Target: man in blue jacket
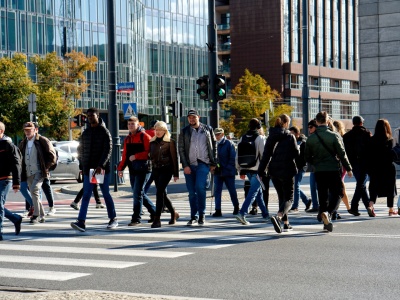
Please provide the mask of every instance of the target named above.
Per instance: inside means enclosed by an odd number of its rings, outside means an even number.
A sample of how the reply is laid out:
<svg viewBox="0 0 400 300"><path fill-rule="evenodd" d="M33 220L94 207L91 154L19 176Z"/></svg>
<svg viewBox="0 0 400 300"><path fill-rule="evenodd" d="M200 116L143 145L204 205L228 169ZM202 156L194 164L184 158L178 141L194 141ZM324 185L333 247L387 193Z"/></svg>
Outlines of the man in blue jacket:
<svg viewBox="0 0 400 300"><path fill-rule="evenodd" d="M217 142L217 167L214 171L214 181L215 185L214 189L215 205L215 213L211 216L216 217L222 217L221 204L221 200L223 184L224 182L229 192L231 199L232 203L234 207L233 215L237 215L239 210L239 205L235 183L235 178L236 172L235 161L236 153L234 144L224 136L224 130L221 128L216 128L214 132Z"/></svg>

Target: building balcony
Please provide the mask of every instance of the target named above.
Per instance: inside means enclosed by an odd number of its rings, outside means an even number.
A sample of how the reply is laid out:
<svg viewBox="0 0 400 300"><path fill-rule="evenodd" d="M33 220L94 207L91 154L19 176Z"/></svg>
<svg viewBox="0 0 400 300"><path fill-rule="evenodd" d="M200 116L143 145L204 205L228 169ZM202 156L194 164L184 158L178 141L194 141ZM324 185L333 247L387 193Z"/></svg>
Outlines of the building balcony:
<svg viewBox="0 0 400 300"><path fill-rule="evenodd" d="M230 24L218 24L217 26L217 30L219 31L226 30L230 30Z"/></svg>
<svg viewBox="0 0 400 300"><path fill-rule="evenodd" d="M227 42L223 44L219 44L218 47L218 51L225 52L230 52L231 50L231 42Z"/></svg>
<svg viewBox="0 0 400 300"><path fill-rule="evenodd" d="M231 69L229 65L221 65L223 66L218 66L218 74L221 74L226 76L230 76Z"/></svg>

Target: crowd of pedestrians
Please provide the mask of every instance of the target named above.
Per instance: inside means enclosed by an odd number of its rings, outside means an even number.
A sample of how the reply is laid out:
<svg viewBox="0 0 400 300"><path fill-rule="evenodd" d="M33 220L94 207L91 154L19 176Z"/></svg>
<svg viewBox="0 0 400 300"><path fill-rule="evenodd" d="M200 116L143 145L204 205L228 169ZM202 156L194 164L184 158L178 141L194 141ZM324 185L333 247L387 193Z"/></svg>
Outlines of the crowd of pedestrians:
<svg viewBox="0 0 400 300"><path fill-rule="evenodd" d="M341 218L337 212L341 201L345 204L347 211L354 216L360 216L359 203L361 199L369 216L376 217L374 206L378 197L386 197L389 217L400 214L395 208L400 206L400 198L394 203L397 194L396 183L396 171L391 152L394 145L399 142L400 127L396 129L393 137L390 123L384 119L377 120L374 135L364 127L364 119L360 116L352 117L353 128L346 133L342 122L332 119L325 111L320 112L308 124L308 138L301 133L298 127L292 126L290 116L283 114L277 117L274 126L269 128L268 137L264 135L261 122L256 117L249 121L248 130L239 140L237 146L226 136L222 128L213 128L200 122L200 116L196 110L188 110L187 119L189 124L180 131L177 142L172 139L165 122L155 120L147 131L140 125L138 118L133 116L127 121L129 134L124 140L122 158L118 166L118 175L122 178L124 169L128 167L133 199L133 211L129 226L142 225L143 205L150 214L151 229L161 227L161 213L166 211L171 214L168 225L174 225L180 216L167 193L167 187L172 178L175 182L179 179L179 159L182 166L188 193L190 216L187 226L205 225L207 180L209 173L213 174L214 183L215 211L212 217L222 217L221 198L224 183L228 191L233 209L233 215L242 225L248 225L247 214L256 214L260 208L263 222L271 222L276 232L293 230L289 220L289 214L298 212L301 199L307 212L315 212L325 231L333 231L332 221ZM27 212L31 224L45 221L45 213L41 199L42 188L49 204L48 215L55 215L54 199L50 186L49 171L57 162L56 152L50 141L38 133L38 127L32 122L26 122L23 126L25 137L17 148L5 134L5 125L0 121L0 159L3 163L0 168L0 240L4 239L2 233L4 216L14 223L16 235L21 231L22 217L6 209L5 204L9 190L21 191L27 201ZM99 185L103 195L109 221L106 229L115 229L119 226L113 199L109 191L110 161L112 150L112 138L96 108L89 108L87 112L88 126L81 135L78 151L83 177L83 188L70 206L79 211L77 220L71 223L71 227L81 232L85 231L88 205L93 192L96 198L97 208L104 208L99 199L95 177L103 177ZM279 204L278 213L270 215L268 204L270 180L277 192ZM345 189L344 176L355 176L356 188L350 203ZM246 181L244 202L240 205L235 182L236 175ZM300 189L305 172L310 172L310 197ZM152 181L156 186L156 205L146 195ZM367 190L368 177L370 182Z"/></svg>

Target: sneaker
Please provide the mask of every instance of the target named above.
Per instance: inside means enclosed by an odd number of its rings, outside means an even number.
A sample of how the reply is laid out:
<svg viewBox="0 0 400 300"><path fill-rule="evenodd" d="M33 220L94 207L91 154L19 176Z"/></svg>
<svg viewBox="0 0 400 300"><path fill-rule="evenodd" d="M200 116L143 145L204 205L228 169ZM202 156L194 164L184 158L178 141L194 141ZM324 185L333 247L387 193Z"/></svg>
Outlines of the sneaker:
<svg viewBox="0 0 400 300"><path fill-rule="evenodd" d="M356 210L349 209L348 212L349 213L355 216L360 216L360 215L359 211L354 211Z"/></svg>
<svg viewBox="0 0 400 300"><path fill-rule="evenodd" d="M319 211L319 208L312 208L305 211L308 213L314 213Z"/></svg>
<svg viewBox="0 0 400 300"><path fill-rule="evenodd" d="M262 219L263 221L268 222L271 220L270 216L268 215L264 217L262 217Z"/></svg>
<svg viewBox="0 0 400 300"><path fill-rule="evenodd" d="M205 223L205 219L204 215L202 216L200 216L198 221L198 225L201 226L203 226Z"/></svg>
<svg viewBox="0 0 400 300"><path fill-rule="evenodd" d="M258 214L258 210L257 207L252 207L251 211L248 213L252 215L257 215Z"/></svg>
<svg viewBox="0 0 400 300"><path fill-rule="evenodd" d="M283 231L286 232L294 230L293 229L293 227L289 224L284 224L284 225Z"/></svg>
<svg viewBox="0 0 400 300"><path fill-rule="evenodd" d="M141 224L141 222L136 220L132 220L128 225L129 226L140 226Z"/></svg>
<svg viewBox="0 0 400 300"><path fill-rule="evenodd" d="M77 220L77 221L70 224L72 228L81 232L85 232L85 226L84 222Z"/></svg>
<svg viewBox="0 0 400 300"><path fill-rule="evenodd" d="M28 213L29 215L29 210L25 211L22 215L23 218L29 218Z"/></svg>
<svg viewBox="0 0 400 300"><path fill-rule="evenodd" d="M102 203L96 203L96 209L102 208L106 208L105 207Z"/></svg>
<svg viewBox="0 0 400 300"><path fill-rule="evenodd" d="M79 210L79 204L78 204L74 202L73 201L70 205L70 207L74 208L75 210Z"/></svg>
<svg viewBox="0 0 400 300"><path fill-rule="evenodd" d="M117 219L111 219L108 224L107 229L114 229L118 227L118 224Z"/></svg>
<svg viewBox="0 0 400 300"><path fill-rule="evenodd" d="M247 221L245 216L240 213L238 213L235 217L238 221L244 225L248 225L251 223Z"/></svg>
<svg viewBox="0 0 400 300"><path fill-rule="evenodd" d="M187 227L188 226L196 225L198 222L199 221L195 218L193 218L187 223Z"/></svg>
<svg viewBox="0 0 400 300"><path fill-rule="evenodd" d="M37 224L39 222L39 218L36 216L32 216L30 219L30 224Z"/></svg>
<svg viewBox="0 0 400 300"><path fill-rule="evenodd" d="M217 209L212 215L212 217L222 217L222 214L221 209Z"/></svg>
<svg viewBox="0 0 400 300"><path fill-rule="evenodd" d="M281 221L279 217L277 216L273 216L275 217L271 217L271 221L273 225L276 232L278 233L282 233Z"/></svg>
<svg viewBox="0 0 400 300"><path fill-rule="evenodd" d="M34 212L34 207L31 207L29 210L28 214L27 215L28 217L32 217Z"/></svg>
<svg viewBox="0 0 400 300"><path fill-rule="evenodd" d="M298 213L299 212L298 208L293 208L289 210L289 213Z"/></svg>
<svg viewBox="0 0 400 300"><path fill-rule="evenodd" d="M48 212L47 215L50 216L54 215L56 213L56 209L54 207L50 207Z"/></svg>
<svg viewBox="0 0 400 300"><path fill-rule="evenodd" d="M322 220L324 224L324 225L323 229L327 231L332 232L333 228L333 225L331 221L327 212L322 212L321 215Z"/></svg>
<svg viewBox="0 0 400 300"><path fill-rule="evenodd" d="M43 217L39 218L39 223L45 223L45 219L46 218Z"/></svg>
<svg viewBox="0 0 400 300"><path fill-rule="evenodd" d="M20 218L15 224L14 222L15 230L15 235L19 235L19 234L21 230L21 224L23 219L21 216Z"/></svg>
<svg viewBox="0 0 400 300"><path fill-rule="evenodd" d="M306 205L305 211L309 210L311 206L312 202L312 201L313 200L309 199Z"/></svg>

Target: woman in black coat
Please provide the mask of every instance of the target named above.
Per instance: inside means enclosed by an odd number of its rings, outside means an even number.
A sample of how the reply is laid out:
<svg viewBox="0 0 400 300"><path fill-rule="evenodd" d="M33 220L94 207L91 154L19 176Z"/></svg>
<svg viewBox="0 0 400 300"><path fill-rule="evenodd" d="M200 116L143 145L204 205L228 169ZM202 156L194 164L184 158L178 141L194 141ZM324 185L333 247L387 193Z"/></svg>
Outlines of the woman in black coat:
<svg viewBox="0 0 400 300"><path fill-rule="evenodd" d="M374 205L378 197L387 197L387 206L389 209L389 216L395 215L396 213L393 209L394 198L397 194L396 185L396 170L392 158L391 150L393 146L393 141L391 129L389 122L385 119L379 119L376 124L375 132L370 141L368 148L368 172L370 179L369 189L370 195L370 200L368 210L369 217L375 217Z"/></svg>

